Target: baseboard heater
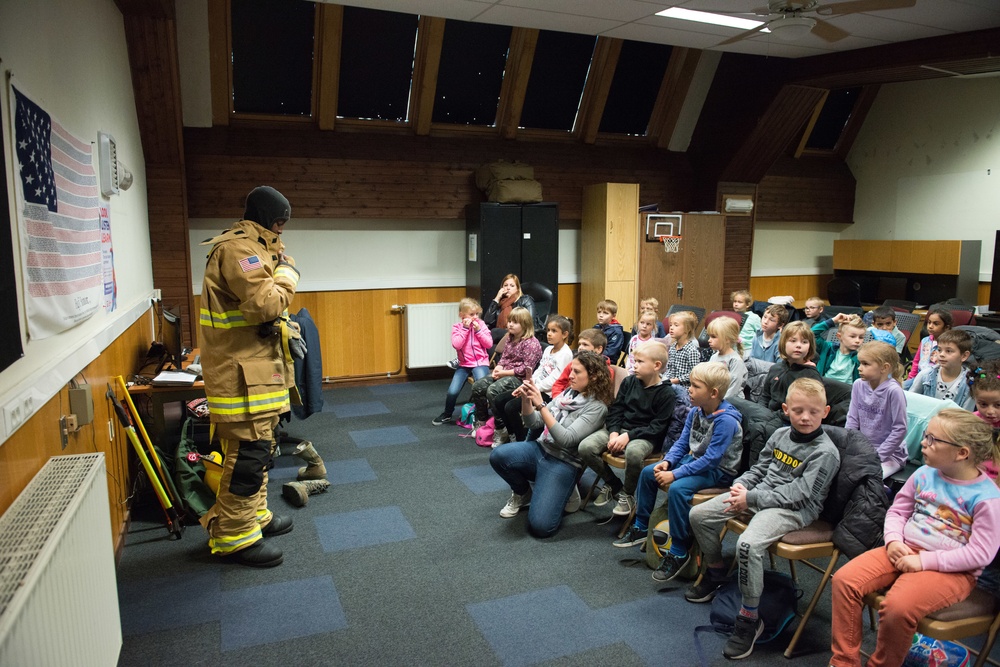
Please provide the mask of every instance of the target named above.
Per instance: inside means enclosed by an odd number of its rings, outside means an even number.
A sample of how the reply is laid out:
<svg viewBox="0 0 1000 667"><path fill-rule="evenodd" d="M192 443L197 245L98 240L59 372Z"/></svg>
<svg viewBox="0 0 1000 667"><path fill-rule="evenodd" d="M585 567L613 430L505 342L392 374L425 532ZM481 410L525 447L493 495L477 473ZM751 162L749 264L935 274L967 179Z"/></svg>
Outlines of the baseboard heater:
<svg viewBox="0 0 1000 667"><path fill-rule="evenodd" d="M444 303L405 304L405 315L406 367L412 369L446 366L456 355L451 345L451 327L458 319L458 302Z"/></svg>
<svg viewBox="0 0 1000 667"><path fill-rule="evenodd" d="M75 665L116 666L122 641L104 453L51 457L0 519L0 665Z"/></svg>

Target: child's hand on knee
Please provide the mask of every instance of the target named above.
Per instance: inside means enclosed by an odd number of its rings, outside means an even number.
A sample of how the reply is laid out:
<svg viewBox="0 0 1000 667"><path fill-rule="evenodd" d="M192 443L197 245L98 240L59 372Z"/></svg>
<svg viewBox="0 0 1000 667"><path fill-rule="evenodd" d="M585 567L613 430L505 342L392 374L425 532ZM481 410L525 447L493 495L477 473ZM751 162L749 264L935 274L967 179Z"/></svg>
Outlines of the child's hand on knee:
<svg viewBox="0 0 1000 667"><path fill-rule="evenodd" d="M898 571L905 573L922 571L922 566L920 556L916 554L905 556L896 561L895 566Z"/></svg>
<svg viewBox="0 0 1000 667"><path fill-rule="evenodd" d="M913 555L915 552L901 541L891 541L886 547L886 555L890 562L895 566L898 560L906 556Z"/></svg>

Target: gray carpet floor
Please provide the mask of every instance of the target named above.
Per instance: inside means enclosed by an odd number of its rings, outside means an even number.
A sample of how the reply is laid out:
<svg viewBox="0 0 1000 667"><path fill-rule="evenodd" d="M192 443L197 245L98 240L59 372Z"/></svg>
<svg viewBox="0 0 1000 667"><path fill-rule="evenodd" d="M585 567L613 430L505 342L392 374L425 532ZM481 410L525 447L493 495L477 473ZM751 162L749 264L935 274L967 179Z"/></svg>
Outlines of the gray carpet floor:
<svg viewBox="0 0 1000 667"><path fill-rule="evenodd" d="M326 462L332 487L326 494L312 496L305 508L293 508L280 497L281 483L293 479L301 462L286 453L277 459L268 490L271 510L294 517L295 530L271 540L284 551L284 565L264 571L221 562L208 554L205 532L197 525L189 526L181 540L170 540L153 506L139 501L118 574L124 642L120 665L724 665L722 636L699 634L705 655L698 657L693 628L708 624L709 606L689 604L682 597L684 583L666 586L655 583L638 550L611 546L621 520L598 526L610 513L611 505L568 514L558 535L542 541L527 535L524 513L508 521L497 516L510 492L488 466L489 449L478 448L459 426L430 424L443 405L446 380L326 389L324 412L285 426L288 434L312 441ZM795 665L828 665L830 611L828 591L808 624ZM780 662L791 632L757 648L743 665L768 665ZM809 599L819 576L800 567L800 581Z"/></svg>

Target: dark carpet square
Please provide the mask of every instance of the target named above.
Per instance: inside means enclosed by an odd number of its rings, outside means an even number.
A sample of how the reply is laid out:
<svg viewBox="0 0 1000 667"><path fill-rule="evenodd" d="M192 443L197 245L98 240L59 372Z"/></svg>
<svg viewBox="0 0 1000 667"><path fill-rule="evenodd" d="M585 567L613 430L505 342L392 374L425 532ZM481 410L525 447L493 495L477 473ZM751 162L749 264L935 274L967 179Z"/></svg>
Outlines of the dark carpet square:
<svg viewBox="0 0 1000 667"><path fill-rule="evenodd" d="M349 431L350 436L357 446L363 448L417 443L418 439L408 426L396 426L354 431Z"/></svg>
<svg viewBox="0 0 1000 667"><path fill-rule="evenodd" d="M366 459L351 459L328 462L326 465L328 473L327 478L332 485L339 485L377 480L377 475L369 463Z"/></svg>
<svg viewBox="0 0 1000 667"><path fill-rule="evenodd" d="M141 581L123 579L119 585L119 596L122 630L124 635L138 634L184 627L220 619L220 612L218 606L221 584L221 574L218 566L195 574L188 574Z"/></svg>
<svg viewBox="0 0 1000 667"><path fill-rule="evenodd" d="M371 401L369 402L362 402L324 406L324 411L332 411L337 418L350 418L370 416L380 414L386 414L390 412L387 406L380 401Z"/></svg>
<svg viewBox="0 0 1000 667"><path fill-rule="evenodd" d="M393 395L415 393L419 391L415 383L399 383L395 384L388 384L369 387L369 391L374 395L379 396L388 396Z"/></svg>
<svg viewBox="0 0 1000 667"><path fill-rule="evenodd" d="M506 489L509 490L507 483L488 465L474 466L454 469L453 473L470 491L478 495Z"/></svg>
<svg viewBox="0 0 1000 667"><path fill-rule="evenodd" d="M398 506L390 506L323 516L314 519L322 548L326 552L335 552L416 538L416 534Z"/></svg>

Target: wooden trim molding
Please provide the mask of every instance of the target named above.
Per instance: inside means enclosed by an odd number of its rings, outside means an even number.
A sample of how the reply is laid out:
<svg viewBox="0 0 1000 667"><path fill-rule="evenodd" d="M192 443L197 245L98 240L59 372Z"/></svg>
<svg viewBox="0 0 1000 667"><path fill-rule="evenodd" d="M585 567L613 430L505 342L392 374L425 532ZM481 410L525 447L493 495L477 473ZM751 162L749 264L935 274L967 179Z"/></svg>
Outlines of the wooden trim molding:
<svg viewBox="0 0 1000 667"><path fill-rule="evenodd" d="M604 110L617 65L623 43L622 39L598 37L595 46L589 73L581 99L574 135L587 144L593 144L596 140Z"/></svg>
<svg viewBox="0 0 1000 667"><path fill-rule="evenodd" d="M231 70L229 64L231 57L231 25L229 0L208 0L209 54L210 64L211 97L213 126L225 126L229 124L229 119L232 112L232 91Z"/></svg>
<svg viewBox="0 0 1000 667"><path fill-rule="evenodd" d="M653 145L661 149L667 148L676 127L683 106L694 78L695 72L701 57L701 50L683 47L673 47L670 58L651 116L647 130L647 140Z"/></svg>
<svg viewBox="0 0 1000 667"><path fill-rule="evenodd" d="M316 74L316 115L319 128L323 130L333 130L336 122L338 102L343 23L343 6L324 3L320 3L316 29L317 57L314 67Z"/></svg>
<svg viewBox="0 0 1000 667"><path fill-rule="evenodd" d="M443 45L443 41L446 19L421 15L418 25L418 32L411 91L410 107L411 111L410 122L418 136L426 136L430 133L437 79Z"/></svg>
<svg viewBox="0 0 1000 667"><path fill-rule="evenodd" d="M507 59L500 94L496 119L496 124L501 136L506 139L516 138L540 30L515 27L512 31Z"/></svg>

